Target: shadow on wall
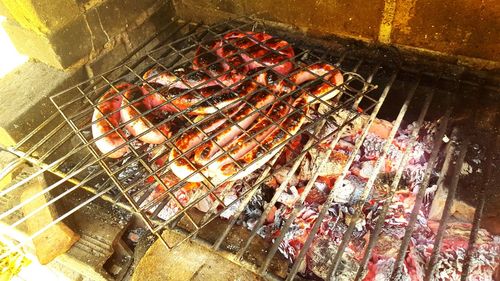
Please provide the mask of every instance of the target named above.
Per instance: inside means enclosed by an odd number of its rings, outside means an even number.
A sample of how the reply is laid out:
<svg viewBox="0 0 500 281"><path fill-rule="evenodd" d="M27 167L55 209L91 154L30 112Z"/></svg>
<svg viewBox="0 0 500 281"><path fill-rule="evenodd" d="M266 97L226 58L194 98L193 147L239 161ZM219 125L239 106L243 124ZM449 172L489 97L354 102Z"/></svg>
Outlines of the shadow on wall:
<svg viewBox="0 0 500 281"><path fill-rule="evenodd" d="M7 34L3 28L2 24L6 19L0 16L0 59L1 63L0 64L0 78L4 77L8 73L14 69L28 60L27 56L19 54L15 48Z"/></svg>

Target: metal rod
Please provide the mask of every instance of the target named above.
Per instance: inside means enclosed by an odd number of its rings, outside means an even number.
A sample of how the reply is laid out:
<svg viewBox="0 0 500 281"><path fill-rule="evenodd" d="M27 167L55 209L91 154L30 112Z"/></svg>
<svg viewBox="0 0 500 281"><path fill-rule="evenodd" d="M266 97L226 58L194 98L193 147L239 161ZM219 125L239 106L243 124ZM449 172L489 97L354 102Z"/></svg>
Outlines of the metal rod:
<svg viewBox="0 0 500 281"><path fill-rule="evenodd" d="M454 200L460 176L460 172L464 162L465 157L467 153L469 142L469 138L466 138L460 146L458 159L456 162L454 175L453 175L451 184L448 190L448 195L446 199L438 230L434 241L433 250L427 267L426 274L424 278L425 281L430 281L435 270L437 265L437 260L439 255L447 224L447 222L451 214L451 210ZM457 129L455 128L452 134L452 141L454 141L457 133Z"/></svg>
<svg viewBox="0 0 500 281"><path fill-rule="evenodd" d="M470 264L472 260L473 255L476 251L475 245L477 240L478 233L480 228L482 215L485 207L486 201L489 195L497 192L492 184L493 180L493 172L497 170L495 170L493 162L496 156L498 146L497 141L492 138L488 143L488 150L486 162L486 168L485 175L481 181L480 190L480 199L477 207L475 212L471 230L469 237L468 247L467 247L463 264L461 279L461 281L466 281L470 270Z"/></svg>
<svg viewBox="0 0 500 281"><path fill-rule="evenodd" d="M359 218L362 214L362 209L368 198L371 192L376 179L386 158L393 141L404 117L408 109L410 103L420 83L420 77L418 77L413 85L410 89L408 94L393 124L393 126L386 140L381 153L374 166L372 173L369 178L360 197L358 205L356 209L354 217L343 236L341 243L338 247L337 252L332 260L332 264L329 269L327 275L328 280L332 279L332 276L335 276L340 260L351 237Z"/></svg>
<svg viewBox="0 0 500 281"><path fill-rule="evenodd" d="M410 134L409 144L405 150L397 166L398 167L389 190L389 195L384 204L380 215L372 235L369 240L369 242L355 278L355 280L360 280L371 256L371 253L378 240L378 237L382 230L388 210L390 204L402 177L405 166L406 167L419 132L421 128L430 105L435 91L431 91L426 97L415 126Z"/></svg>
<svg viewBox="0 0 500 281"><path fill-rule="evenodd" d="M425 192L430 180L430 176L433 169L439 153L443 137L446 131L450 115L452 111L452 107L449 107L440 123L439 129L435 136L435 144L433 148L427 165L422 183L421 183L417 194L415 200L415 204L413 208L411 213L409 222L405 230L405 235L403 238L395 263L394 268L391 275L391 279L395 279L398 275L405 257L407 249L409 245L412 233L413 233L417 218L418 214L420 210Z"/></svg>
<svg viewBox="0 0 500 281"><path fill-rule="evenodd" d="M393 82L394 82L397 74L393 74L390 79L381 96L379 102L375 107L366 125L365 126L361 135L356 141L353 151L343 169L341 175L337 178L332 190L336 188L340 188L340 185L346 176L348 172L350 166L354 160L356 153L360 148L363 142L385 99ZM327 208L322 208L319 213L317 218L306 240L295 261L289 274L286 279L289 281L293 279L297 273L300 266L306 254L307 250L310 246L315 236L319 229L320 224L327 212ZM334 193L330 192L324 206L330 205L333 201L334 197Z"/></svg>

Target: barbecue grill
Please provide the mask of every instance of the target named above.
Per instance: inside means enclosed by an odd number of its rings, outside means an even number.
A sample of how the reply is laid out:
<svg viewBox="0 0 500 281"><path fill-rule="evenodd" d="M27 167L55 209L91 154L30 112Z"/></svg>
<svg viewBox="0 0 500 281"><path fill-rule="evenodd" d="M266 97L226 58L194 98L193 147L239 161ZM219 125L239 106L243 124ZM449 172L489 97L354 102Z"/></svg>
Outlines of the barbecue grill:
<svg viewBox="0 0 500 281"><path fill-rule="evenodd" d="M0 217L13 231L39 212L83 188L92 194L16 245L20 247L99 198L138 216L151 232L170 250L189 240L199 242L218 252L228 253L227 257L238 264L266 278L290 280L297 278L313 278L303 268L316 236L336 199L336 192L327 192L308 235L294 258L286 258L279 250L295 220L304 209L320 174L319 168L311 168L311 174L291 208L291 212L279 227L279 233L270 240L269 248L253 250L268 217L273 215L274 207L289 189L294 176L300 170L308 154L326 143L324 159L329 159L347 132L357 123L362 126L353 147L330 190L339 190L350 174L350 168L378 119L392 120L392 126L362 190L350 211L350 221L342 233L340 242L325 262L327 280L338 280L346 270L346 249L356 234L359 223L365 216L364 205L371 200L372 191L380 184L382 171L397 133L410 124L408 147L416 145L420 139L419 133L432 123L431 150L418 188L413 191L416 195L390 274L393 279L401 278L412 237L419 219L419 213L427 202L427 187L446 188L448 192L430 256L424 267L425 280L433 280L454 200L458 195L475 194L469 201L476 207L461 272L461 279L466 281L475 252L482 214L498 185L498 177L494 172L497 164L497 122L499 88L487 77L476 76L472 73L454 73L452 67L430 68L405 62L394 49L360 46L330 45L320 40L311 43L301 35L280 29L259 20L244 17L208 26L173 20L157 36L164 39L156 44L152 38L112 69L50 97L53 114L15 145L4 149L18 158L1 173L7 174L23 163L28 163L40 169L0 192L1 197L11 196L39 175L49 173L56 176L41 192L2 211ZM200 122L190 115L191 108L180 110L168 118L181 118L188 125L161 145L155 146L142 143L134 136L123 137L130 153L119 159L111 159L97 149L91 131L91 117L103 93L123 80L138 84L149 83L143 77L144 72L155 66L169 72L184 67L193 60L197 48L210 40L222 38L228 31L245 31L265 32L292 42L296 54L285 61L293 61L303 70L315 63L329 63L339 68L344 78L341 85L332 85L337 93L334 101L324 101L317 97L308 114L304 108L295 108L287 116L297 113L306 115L306 122L297 133L289 136L284 144L271 150L280 151L255 172L242 179L234 180L230 177L221 181L206 177L184 202L179 196L189 178L172 182L167 178L170 162L158 166L157 161L165 157L171 149L175 149L175 140L190 128L200 130ZM393 198L402 187L402 177L411 157L411 149L406 149L395 165L396 169L386 178L387 194L380 207L379 217L373 225L358 266L349 280L364 280L370 259L384 229L384 223ZM234 239L234 233L240 231L242 215L257 197L261 198L266 185L278 172L286 175L266 199L259 217L251 224L246 224L248 229L243 239ZM30 213L11 220L13 215L20 213L27 204L49 192L53 197ZM464 166L475 158L482 172L464 176ZM183 239L173 241L163 234L167 230L183 233ZM243 79L250 80L273 67L268 66ZM278 164L283 151L291 151L286 163ZM295 151L292 143L305 140L300 151ZM237 198L228 196L238 185L241 191ZM297 85L297 93L310 87L312 83ZM492 104L497 105L495 110L483 111ZM275 99L285 101L287 97L275 95ZM256 161L273 151L264 151ZM189 159L188 151L178 157ZM327 81L318 76L314 83ZM282 75L281 79L289 80L291 75ZM214 114L227 114L222 108ZM276 123L279 129L287 133L280 123ZM196 172L203 172L204 167L198 167ZM184 90L196 91L196 87ZM262 115L262 110L254 109Z"/></svg>

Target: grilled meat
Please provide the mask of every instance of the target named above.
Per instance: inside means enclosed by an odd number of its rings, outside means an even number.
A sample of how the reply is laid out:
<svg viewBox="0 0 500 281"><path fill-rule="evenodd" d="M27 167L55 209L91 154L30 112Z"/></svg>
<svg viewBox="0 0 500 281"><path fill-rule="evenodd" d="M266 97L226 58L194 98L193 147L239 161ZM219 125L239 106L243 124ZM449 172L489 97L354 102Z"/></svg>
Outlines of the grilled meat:
<svg viewBox="0 0 500 281"><path fill-rule="evenodd" d="M120 83L107 91L99 100L93 113L92 122L92 133L96 146L104 154L110 153L107 156L111 158L119 158L129 151L126 143L126 135L119 127L121 120L120 108L122 103L122 92L127 90L133 87L133 85L128 83Z"/></svg>

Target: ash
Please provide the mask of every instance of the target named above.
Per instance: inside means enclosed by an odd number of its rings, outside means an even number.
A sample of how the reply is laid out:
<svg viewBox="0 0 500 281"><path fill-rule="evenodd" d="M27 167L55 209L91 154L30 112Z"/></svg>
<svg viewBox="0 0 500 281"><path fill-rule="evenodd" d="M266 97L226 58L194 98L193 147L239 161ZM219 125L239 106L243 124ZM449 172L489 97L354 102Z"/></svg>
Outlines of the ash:
<svg viewBox="0 0 500 281"><path fill-rule="evenodd" d="M332 189L342 164L337 172L336 166L329 166L328 170L321 174L322 178L316 182L279 246L279 250L290 262L294 262L308 237L328 194L332 192L334 200L322 222L310 248L307 250L305 266L298 272L304 277L326 279L333 258L350 223L354 220L355 206L361 204L363 216L356 221L354 231L339 264L333 280L353 280L357 272L369 237L379 219L385 201L390 200L388 213L384 221L382 233L379 238L381 242L375 246L363 280L389 280L401 241L404 235L414 204L416 195L421 188L425 188L425 195L422 208L417 215L417 221L408 252L397 280L423 280L426 264L429 260L435 238L435 234L429 226L427 217L437 186L438 172L431 173L428 186L423 186L425 172L432 149L437 124L426 122L418 134L414 145L410 147L410 135L415 125L413 123L398 131L394 140L389 149L380 175L371 191L363 198L367 180L374 171L375 164L381 155L386 140L374 132L369 133L347 175L338 189ZM449 236L445 237L443 244L448 245L440 254L439 263L432 280L459 280L467 246L468 236L462 234L462 230L470 231L471 225L463 224L460 231L450 223ZM264 238L274 242L284 223L290 216L301 191L308 179L299 177L288 182L295 184L289 186L288 190L279 196L278 203L258 233ZM493 237L482 229L484 239L472 258L469 279L474 280L492 280L492 274L500 261L495 253L499 252L500 242L498 237ZM252 229L267 203L258 192L252 199L240 219L242 225ZM409 160L404 169L401 183L393 198L389 198L389 186L406 148L411 149ZM341 153L348 156L353 152L354 143L358 136L353 129L350 134L343 136L332 154L337 156L336 161ZM315 166L314 159L324 159L320 149L314 149L310 156L308 165ZM281 181L279 174L275 181L275 189ZM321 161L321 165L328 165Z"/></svg>

